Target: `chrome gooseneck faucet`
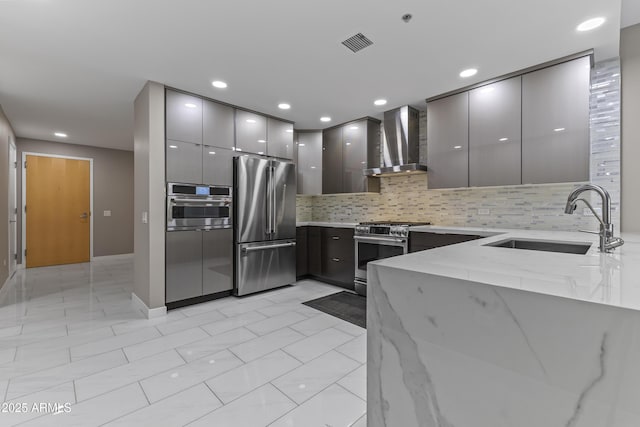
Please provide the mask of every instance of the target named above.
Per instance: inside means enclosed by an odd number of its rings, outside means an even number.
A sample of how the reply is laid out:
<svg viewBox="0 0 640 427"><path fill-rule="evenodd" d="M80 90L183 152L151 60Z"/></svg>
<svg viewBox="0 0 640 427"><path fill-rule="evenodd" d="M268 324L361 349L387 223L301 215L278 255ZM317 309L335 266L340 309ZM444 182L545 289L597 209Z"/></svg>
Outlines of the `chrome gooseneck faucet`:
<svg viewBox="0 0 640 427"><path fill-rule="evenodd" d="M592 184L584 184L577 188L569 195L565 209L565 214L572 214L577 207L577 202L582 200L591 211L600 223L600 230L599 234L600 238L599 248L601 252L610 252L614 249L624 244L624 239L613 237L613 225L610 220L611 214L611 201L609 193L603 187ZM602 200L602 218L597 214L589 202L586 199L578 197L584 192L590 190L594 191L599 194Z"/></svg>

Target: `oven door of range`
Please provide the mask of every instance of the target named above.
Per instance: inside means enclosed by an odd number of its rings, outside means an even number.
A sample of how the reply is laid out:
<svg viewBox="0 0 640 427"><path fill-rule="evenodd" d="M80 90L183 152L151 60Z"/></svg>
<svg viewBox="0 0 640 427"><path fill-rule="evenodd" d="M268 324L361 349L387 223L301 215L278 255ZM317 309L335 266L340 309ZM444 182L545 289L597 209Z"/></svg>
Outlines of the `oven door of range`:
<svg viewBox="0 0 640 427"><path fill-rule="evenodd" d="M167 199L167 231L174 231L196 229L205 229L228 228L232 227L231 216L231 199L227 197L208 197L204 198L175 196L169 196Z"/></svg>
<svg viewBox="0 0 640 427"><path fill-rule="evenodd" d="M356 263L355 270L355 277L356 285L366 285L367 275L367 266L368 262L379 260L408 253L408 238L384 236L354 236L355 246L355 259Z"/></svg>

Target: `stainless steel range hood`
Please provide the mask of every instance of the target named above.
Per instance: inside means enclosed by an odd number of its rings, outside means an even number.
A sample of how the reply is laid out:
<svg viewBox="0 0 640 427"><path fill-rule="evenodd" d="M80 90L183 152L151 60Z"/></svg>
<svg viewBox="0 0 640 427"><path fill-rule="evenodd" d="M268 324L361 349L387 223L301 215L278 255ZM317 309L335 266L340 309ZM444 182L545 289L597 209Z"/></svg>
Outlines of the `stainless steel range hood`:
<svg viewBox="0 0 640 427"><path fill-rule="evenodd" d="M419 112L413 108L408 106L404 106L399 108L385 112L384 115L384 131L382 135L382 162L383 166L379 167L370 168L363 170L365 176L391 176L406 172L417 173L426 173L427 169L425 165L419 164Z"/></svg>

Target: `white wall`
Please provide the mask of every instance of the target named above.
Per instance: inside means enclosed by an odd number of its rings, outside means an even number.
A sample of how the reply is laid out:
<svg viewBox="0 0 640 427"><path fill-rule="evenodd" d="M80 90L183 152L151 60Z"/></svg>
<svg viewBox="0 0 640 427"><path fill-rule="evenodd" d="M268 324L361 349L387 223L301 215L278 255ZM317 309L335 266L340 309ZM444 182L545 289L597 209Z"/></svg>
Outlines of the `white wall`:
<svg viewBox="0 0 640 427"><path fill-rule="evenodd" d="M622 131L621 142L622 154L621 213L622 231L629 232L640 232L640 98L640 24L625 28L621 32L621 46L620 51L622 82Z"/></svg>
<svg viewBox="0 0 640 427"><path fill-rule="evenodd" d="M164 111L164 85L148 81L137 97L134 104L135 127L134 134L134 275L134 294L150 309L165 308L165 223L164 208L165 204ZM146 212L149 221L143 224L142 218Z"/></svg>

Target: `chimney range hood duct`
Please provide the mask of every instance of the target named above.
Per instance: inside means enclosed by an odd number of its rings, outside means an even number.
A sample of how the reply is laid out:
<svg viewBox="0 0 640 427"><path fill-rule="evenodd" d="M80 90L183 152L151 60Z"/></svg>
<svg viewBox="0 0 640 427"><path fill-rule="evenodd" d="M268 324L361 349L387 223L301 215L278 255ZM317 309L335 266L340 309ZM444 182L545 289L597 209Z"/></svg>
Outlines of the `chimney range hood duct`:
<svg viewBox="0 0 640 427"><path fill-rule="evenodd" d="M427 169L425 165L419 164L419 112L414 108L407 106L388 111L384 113L384 131L381 138L382 146L383 167L371 168L363 170L365 176L392 176L397 174L410 172L415 173L426 173Z"/></svg>

